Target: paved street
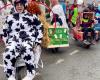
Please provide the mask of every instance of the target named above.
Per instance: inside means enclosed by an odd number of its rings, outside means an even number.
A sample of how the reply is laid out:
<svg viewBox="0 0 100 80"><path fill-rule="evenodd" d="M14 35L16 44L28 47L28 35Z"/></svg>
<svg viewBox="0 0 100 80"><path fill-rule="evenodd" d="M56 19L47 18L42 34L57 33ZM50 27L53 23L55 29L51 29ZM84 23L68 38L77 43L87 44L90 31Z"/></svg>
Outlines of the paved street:
<svg viewBox="0 0 100 80"><path fill-rule="evenodd" d="M43 50L42 57L42 58L44 62L44 68L41 72L41 74L37 76L35 80L100 80L100 42L97 44L93 46L89 49L85 49L78 46L77 47L75 41L71 41L70 43L71 43L69 48L60 48L59 52L57 53L53 53L49 50ZM2 65L0 65L1 66L0 69L0 80L6 80L4 75ZM0 64L2 64L2 52L0 48ZM1 48L1 44L0 46Z"/></svg>

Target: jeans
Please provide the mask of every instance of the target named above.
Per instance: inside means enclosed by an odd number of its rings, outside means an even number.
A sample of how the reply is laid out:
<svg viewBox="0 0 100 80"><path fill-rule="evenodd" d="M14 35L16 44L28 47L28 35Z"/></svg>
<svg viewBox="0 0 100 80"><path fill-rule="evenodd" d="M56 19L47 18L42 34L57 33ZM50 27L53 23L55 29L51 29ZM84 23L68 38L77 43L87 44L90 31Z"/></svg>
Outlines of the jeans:
<svg viewBox="0 0 100 80"><path fill-rule="evenodd" d="M83 33L84 31L83 35L83 39L86 40L88 37L88 32L91 32L93 40L94 38L95 40L95 32L93 28L82 28Z"/></svg>

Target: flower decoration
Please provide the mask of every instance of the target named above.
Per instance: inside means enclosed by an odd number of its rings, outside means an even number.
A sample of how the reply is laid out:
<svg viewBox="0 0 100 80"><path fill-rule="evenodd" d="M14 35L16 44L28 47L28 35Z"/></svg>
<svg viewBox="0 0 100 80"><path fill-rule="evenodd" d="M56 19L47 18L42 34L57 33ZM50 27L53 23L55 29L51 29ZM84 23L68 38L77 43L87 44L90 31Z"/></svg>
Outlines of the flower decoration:
<svg viewBox="0 0 100 80"><path fill-rule="evenodd" d="M27 7L27 11L31 13L32 14L36 14L40 15L41 13L41 11L39 5L36 1L31 1L33 2L29 2Z"/></svg>

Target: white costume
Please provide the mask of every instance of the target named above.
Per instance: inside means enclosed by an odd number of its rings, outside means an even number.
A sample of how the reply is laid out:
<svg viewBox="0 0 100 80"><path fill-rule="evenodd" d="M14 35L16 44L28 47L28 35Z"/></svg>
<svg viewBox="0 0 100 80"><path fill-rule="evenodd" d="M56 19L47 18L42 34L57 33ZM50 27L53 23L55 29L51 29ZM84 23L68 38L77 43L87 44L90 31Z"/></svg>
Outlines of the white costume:
<svg viewBox="0 0 100 80"><path fill-rule="evenodd" d="M54 14L52 13L56 14L60 17L58 18L61 18L63 25L64 28L68 28L68 23L67 25L66 19L62 6L59 4L58 4L54 6L53 7L52 9L53 13L51 11L50 15L52 20L53 19L53 15Z"/></svg>

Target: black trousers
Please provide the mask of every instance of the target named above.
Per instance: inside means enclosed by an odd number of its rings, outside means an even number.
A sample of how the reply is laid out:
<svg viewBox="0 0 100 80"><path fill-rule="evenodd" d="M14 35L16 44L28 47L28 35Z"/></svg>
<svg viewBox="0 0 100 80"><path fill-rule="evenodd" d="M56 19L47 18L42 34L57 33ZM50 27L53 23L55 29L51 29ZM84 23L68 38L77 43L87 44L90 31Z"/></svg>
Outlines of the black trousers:
<svg viewBox="0 0 100 80"><path fill-rule="evenodd" d="M82 28L83 33L84 31L83 35L83 39L86 40L88 37L88 32L91 32L92 38L95 39L95 32L93 28Z"/></svg>

